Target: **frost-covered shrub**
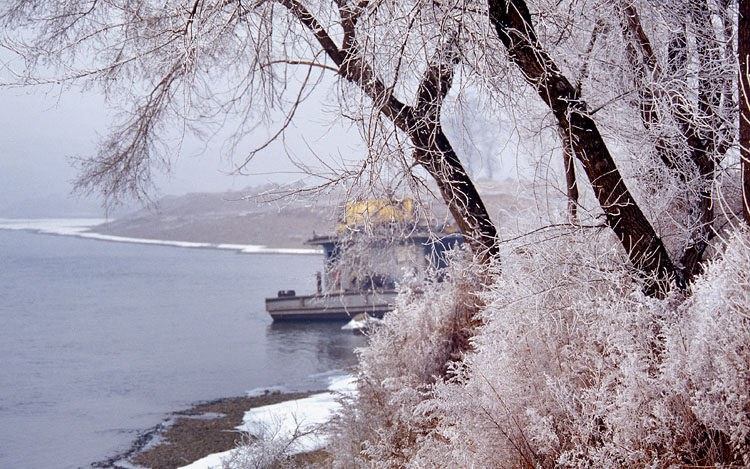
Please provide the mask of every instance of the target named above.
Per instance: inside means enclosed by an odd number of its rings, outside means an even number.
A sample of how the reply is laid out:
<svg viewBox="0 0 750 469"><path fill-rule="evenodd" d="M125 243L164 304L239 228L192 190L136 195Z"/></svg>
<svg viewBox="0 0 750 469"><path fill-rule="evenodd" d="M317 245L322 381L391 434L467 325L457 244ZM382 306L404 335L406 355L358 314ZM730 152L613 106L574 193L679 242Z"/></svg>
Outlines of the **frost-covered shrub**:
<svg viewBox="0 0 750 469"><path fill-rule="evenodd" d="M304 427L298 423L291 433L285 430L285 421L280 420L263 424L253 424L253 435L245 434L234 450L229 452L227 456L222 462L222 469L282 469L299 467L292 456L299 451L298 446L299 440L317 429Z"/></svg>
<svg viewBox="0 0 750 469"><path fill-rule="evenodd" d="M418 465L433 465L452 457L452 464L465 466L532 467L681 467L686 464L735 464L747 458L750 411L750 330L748 311L750 303L750 251L746 234L734 235L722 259L715 262L695 285L687 302L675 295L661 301L642 295L640 285L623 269L617 269L617 254L598 251L596 243L568 238L562 243L540 243L527 248L522 256L508 257L507 267L488 290L488 303L481 313L486 324L476 339L476 351L460 365L460 373L454 381L435 385L436 398L422 404L422 410L442 422L412 462Z"/></svg>
<svg viewBox="0 0 750 469"><path fill-rule="evenodd" d="M665 377L682 404L689 410L696 422L698 436L692 435L702 446L698 449L707 464L726 461L727 449L722 444L727 438L731 452L742 457L742 463L750 466L750 237L746 229L737 231L729 238L723 257L710 265L705 274L695 282L691 296L681 310L680 319L667 330L667 353L663 368Z"/></svg>
<svg viewBox="0 0 750 469"><path fill-rule="evenodd" d="M331 439L336 467L370 466L387 467L401 466L411 459L418 443L434 424L414 411L429 396L430 388L436 378L447 373L446 365L460 356L461 351L467 347L468 330L475 326L470 320L476 311L476 296L481 284L478 271L465 261L455 261L447 271L439 273L442 281L437 281L437 273L418 291L408 287L403 288L397 300L395 310L385 316L384 322L373 331L370 337L369 346L359 351L360 365L358 380L358 397L346 403L336 428L337 435Z"/></svg>
<svg viewBox="0 0 750 469"><path fill-rule="evenodd" d="M453 456L457 465L502 467L539 466L606 467L644 463L662 438L649 415L650 402L658 397L661 389L653 357L661 347L659 332L669 314L666 307L670 302L651 299L641 294L641 288L624 269L614 268L623 263L616 245L605 239L598 243L572 234L566 237L531 243L522 250L505 253L503 269L485 295L487 304L480 314L486 325L475 339L476 351L461 364L457 379L436 385L436 399L423 404L423 410L441 419L430 446L419 453L421 465L437 464L434 454L446 453Z"/></svg>
<svg viewBox="0 0 750 469"><path fill-rule="evenodd" d="M248 439L244 441L233 451L229 453L227 457L222 463L222 469L256 469L289 468L293 467L289 460L289 455L287 446L282 442L272 439L259 438L257 439Z"/></svg>
<svg viewBox="0 0 750 469"><path fill-rule="evenodd" d="M501 270L492 273L483 291L477 317L481 321L467 354L446 374L443 363L452 357L447 338L456 335L451 325L465 292L458 267L454 266L449 283L431 285L420 300L403 294L397 313L387 318L387 326L373 336L371 345L361 353L360 398L349 407L341 423L336 457L341 466L480 467L676 467L723 464L750 464L750 267L750 237L745 229L732 235L722 256L709 265L705 274L696 281L688 295L673 293L661 300L643 295L642 285L629 270L617 243L607 237L578 232L529 240L523 247L507 247Z"/></svg>

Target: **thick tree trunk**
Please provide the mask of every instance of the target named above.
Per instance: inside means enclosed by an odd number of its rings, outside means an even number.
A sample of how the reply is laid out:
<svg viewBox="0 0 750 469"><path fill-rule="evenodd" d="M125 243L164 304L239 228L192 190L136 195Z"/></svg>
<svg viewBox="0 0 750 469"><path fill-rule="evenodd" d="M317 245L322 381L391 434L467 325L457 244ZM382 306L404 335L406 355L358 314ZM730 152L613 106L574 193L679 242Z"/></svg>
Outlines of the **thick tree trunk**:
<svg viewBox="0 0 750 469"><path fill-rule="evenodd" d="M561 129L569 135L573 152L582 165L606 218L606 223L616 234L634 267L658 279L658 285L649 286L649 293L657 293L658 289L667 289L670 281L683 282L681 273L673 264L662 242L628 190L600 133L578 91L562 73L547 53L539 46L526 2L520 0L488 0L490 19L501 41L505 46L511 59L521 70L527 81L533 86L555 116Z"/></svg>
<svg viewBox="0 0 750 469"><path fill-rule="evenodd" d="M568 216L571 223L577 223L577 213L579 194L576 176L575 163L575 157L569 135L562 128L558 128L562 143L564 171L565 171L567 195L568 201Z"/></svg>
<svg viewBox="0 0 750 469"><path fill-rule="evenodd" d="M498 256L497 233L496 228L490 219L483 202L472 181L466 172L447 138L439 126L434 126L431 130L427 142L418 132L411 136L416 145L415 158L419 164L424 167L437 183L442 196L462 233L474 252L478 255L481 262L486 263Z"/></svg>
<svg viewBox="0 0 750 469"><path fill-rule="evenodd" d="M357 48L355 29L359 16L368 2L361 2L359 6L341 8L342 27L344 31L341 49L313 15L297 0L277 0L312 33L328 57L336 64L340 76L357 85L373 101L375 108L409 136L415 147L415 161L425 168L437 183L442 196L464 237L483 263L488 263L498 255L497 231L474 185L442 130L440 123L440 111L442 102L452 83L453 73L458 57L451 42L446 40L445 49L436 51L436 57L426 70L419 88L415 106L410 106L397 99L378 77L370 65L362 57Z"/></svg>
<svg viewBox="0 0 750 469"><path fill-rule="evenodd" d="M744 221L750 225L750 77L747 77L750 73L750 26L750 0L739 0L738 34L739 76L739 93L740 121L739 138L741 161L743 207Z"/></svg>
<svg viewBox="0 0 750 469"><path fill-rule="evenodd" d="M481 198L444 132L441 125L441 112L443 100L452 86L454 70L459 61L459 56L456 44L448 38L446 43L437 50L422 78L412 115L414 120L404 129L409 135L416 148L415 160L426 169L438 184L443 198L467 241L483 263L487 263L498 254L497 233Z"/></svg>

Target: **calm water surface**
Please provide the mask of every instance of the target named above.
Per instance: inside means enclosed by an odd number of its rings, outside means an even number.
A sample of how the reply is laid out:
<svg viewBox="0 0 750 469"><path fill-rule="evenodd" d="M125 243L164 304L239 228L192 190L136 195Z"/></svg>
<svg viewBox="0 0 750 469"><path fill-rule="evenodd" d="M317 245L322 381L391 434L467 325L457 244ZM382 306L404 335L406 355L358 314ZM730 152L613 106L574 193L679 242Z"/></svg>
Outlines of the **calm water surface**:
<svg viewBox="0 0 750 469"><path fill-rule="evenodd" d="M251 389L279 386L291 390L323 389L331 372L347 369L355 363L354 348L363 345L364 338L339 329L341 324L273 324L264 309L263 299L284 288L305 292L315 289L314 273L322 264L319 256L285 255L242 255L231 252L104 242L77 238L0 230L0 468L57 468L86 467L126 449L139 432L161 422L165 415L198 401L240 395Z"/></svg>

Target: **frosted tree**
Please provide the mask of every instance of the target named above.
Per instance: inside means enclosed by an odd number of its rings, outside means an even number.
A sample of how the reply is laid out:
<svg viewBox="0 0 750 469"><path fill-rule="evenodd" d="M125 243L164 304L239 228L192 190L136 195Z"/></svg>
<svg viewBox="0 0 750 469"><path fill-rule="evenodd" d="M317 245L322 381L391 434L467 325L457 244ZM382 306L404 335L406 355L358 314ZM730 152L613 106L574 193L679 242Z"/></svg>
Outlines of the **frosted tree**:
<svg viewBox="0 0 750 469"><path fill-rule="evenodd" d="M114 99L132 103L94 157L83 164L79 186L100 189L110 198L141 194L148 187L152 166L169 164L170 154L164 136L176 129L202 130L209 121L231 114L239 115L238 138L248 132L269 109L282 109L285 116L274 138L282 135L308 91L321 83L320 73L333 73L343 82L338 89L341 114L359 122L370 149L359 167L377 173L400 167L407 175L420 167L434 179L458 226L486 262L497 253L497 231L441 124L441 109L449 93L459 100L465 86L475 86L492 99L507 105L529 97L519 77L532 86L551 115L530 115L544 128L550 116L556 123L573 221L579 208L580 176L576 177L574 159L589 181L605 223L616 234L633 267L658 281L650 289L665 289L671 281L683 286L698 272L714 230L715 183L726 154L736 148L735 19L731 1L696 0L655 5L649 2L536 2L532 5L543 29L541 34L525 1L390 2L386 1L231 1L156 2L144 1L71 2L11 1L2 6L3 44L27 60L27 82L39 81L49 66L56 72L45 80L60 83L82 81L102 87ZM642 171L660 176L660 185L678 185L685 203L673 217L681 223L680 250L664 244L663 235L677 236L653 225L651 208L642 196L650 182L631 178ZM241 149L238 166L242 169L259 149ZM615 155L609 150L613 140L626 143ZM611 125L614 120L629 121L618 129ZM633 172L622 174L623 164Z"/></svg>
<svg viewBox="0 0 750 469"><path fill-rule="evenodd" d="M387 159L388 147L394 148L394 166L421 167L434 178L445 202L468 241L488 259L496 253L496 231L477 192L440 125L440 108L452 84L455 67L460 60L460 32L467 17L475 16L461 3L429 6L410 2L335 1L331 2L273 1L198 1L190 2L109 1L75 2L9 2L3 7L4 43L24 57L33 75L39 64L53 64L61 74L51 79L56 82L83 80L102 86L112 97L130 99L132 106L102 145L97 156L84 163L78 184L82 187L102 189L110 199L129 194L139 196L149 183L152 165L168 162L161 134L171 126L199 128L206 117L234 113L244 118L237 132L240 136L256 123L254 116L275 107L283 109L287 117L275 137L281 136L305 94L321 80L316 71L332 72L350 85L342 84L342 112L362 122L364 136L375 133L371 153L363 162L365 169L372 159ZM244 167L258 149L247 151L240 167ZM10 40L10 31L21 31L20 39Z"/></svg>
<svg viewBox="0 0 750 469"><path fill-rule="evenodd" d="M570 3L572 14L562 11L566 18L577 24L576 35L560 29L557 49L575 47L575 42L588 41L579 58L562 55L569 70L578 75L574 81L543 44L538 35L527 4L522 1L489 1L490 19L509 56L552 112L562 138L566 156L572 154L577 158L589 180L609 226L616 234L634 266L657 277L683 283L697 273L708 242L713 235L713 189L717 168L736 141L736 106L732 86L735 60L733 31L734 20L729 2L690 1L660 6L630 2L607 2L595 8L581 2ZM616 106L620 119L634 117L632 111L637 111L643 127L641 134L649 139L648 146L637 151L656 155L664 165L660 172L672 171L675 177L695 183L689 190L698 192L687 202L698 206L690 209L696 218L688 235L689 243L679 255L681 267L672 259L663 242L625 182L593 115L604 108L591 109L584 95L588 90L596 100L604 82L611 89L621 85L608 74L600 77L596 74L608 60L596 53L613 50L600 42L619 45L624 52L609 58L610 73L621 69L630 79L622 91L633 107L628 113L620 106ZM648 31L638 11L639 6L647 9L652 22ZM574 175L568 174L569 188L575 182Z"/></svg>
<svg viewBox="0 0 750 469"><path fill-rule="evenodd" d="M523 94L521 80L534 91L551 114L537 119L550 124L561 145L571 202L591 213L586 200L575 201L576 179L571 157L591 182L593 196L620 249L594 225L585 230L548 229L506 240L501 249L503 271L492 271L475 319L482 324L463 358L450 362L451 373L437 372L433 359L451 348L442 332L471 300L454 301L453 291L463 291L460 281L443 287L443 294L428 289L424 299L401 305L362 354L361 399L342 427L343 443L335 449L341 466L418 467L706 467L748 464L748 345L747 314L747 231L739 222L744 207L739 170L747 167L738 138L738 99L744 99L737 72L737 5L729 2L489 2L488 16L507 55L520 73L491 77ZM623 258L654 280L642 291ZM682 287L667 292L671 281ZM435 315L446 319L430 326ZM716 240L730 233L728 244Z"/></svg>
<svg viewBox="0 0 750 469"><path fill-rule="evenodd" d="M206 123L231 113L239 117L238 138L257 124L257 116L280 108L285 116L273 138L282 136L304 98L330 74L337 77L336 100L341 115L356 122L369 149L357 168L344 168L343 175L370 184L391 172L417 186L411 177L420 171L429 174L477 257L470 267L455 269L445 284L431 283L421 301L406 290L398 309L362 354L359 403L349 411L348 442L362 441L348 460L365 465L465 466L586 467L747 464L747 359L747 305L718 300L725 292L746 292L747 233L739 221L748 210L747 106L747 3L727 0L647 1L606 0L326 1L65 1L15 0L2 4L3 44L27 60L27 83L83 81L101 87L114 99L132 103L96 156L84 164L79 183L114 197L141 193L148 186L151 167L169 161L164 138L174 128L200 130ZM516 126L536 131L538 159L558 160L568 208L543 214L548 227L522 220L502 241L442 122L442 113L466 93L477 94L514 117ZM712 310L734 336L716 363L705 358L721 331L709 323ZM238 166L242 169L262 147L241 151ZM502 251L503 269L494 262Z"/></svg>

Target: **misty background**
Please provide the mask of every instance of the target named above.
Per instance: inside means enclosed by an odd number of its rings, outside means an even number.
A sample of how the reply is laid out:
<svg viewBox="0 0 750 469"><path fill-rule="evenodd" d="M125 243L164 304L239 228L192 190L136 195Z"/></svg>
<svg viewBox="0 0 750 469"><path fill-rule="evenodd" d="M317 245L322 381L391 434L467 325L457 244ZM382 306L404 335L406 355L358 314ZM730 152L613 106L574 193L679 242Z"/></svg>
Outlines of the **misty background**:
<svg viewBox="0 0 750 469"><path fill-rule="evenodd" d="M62 92L58 89L37 86L24 88L0 88L0 100L3 104L0 116L0 186L2 190L0 201L0 216L11 217L91 216L105 214L101 199L95 195L86 197L72 194L76 170L72 165L72 158L95 155L99 138L106 133L114 114L102 95L73 88ZM177 195L196 192L221 192L274 182L285 183L299 179L302 175L285 155L281 142L273 144L265 151L257 155L249 168L250 175L232 175L233 165L226 155L219 137L215 136L207 142L186 138L168 173L154 172L154 182L158 192L151 195L156 198L165 194ZM287 146L297 154L305 154L298 141L287 139ZM247 144L262 144L263 132ZM319 132L323 129L314 120L310 132ZM119 211L138 207L138 202L133 202ZM356 143L357 134L344 136ZM302 129L294 128L290 133L299 134Z"/></svg>
<svg viewBox="0 0 750 469"><path fill-rule="evenodd" d="M97 89L84 90L77 86L41 85L19 87L6 85L18 81L18 72L23 69L22 60L0 50L0 101L3 105L0 114L0 217L14 218L69 217L105 217L112 218L142 208L142 202L130 201L109 211L104 210L102 198L73 192L73 183L77 175L73 160L95 155L98 143L117 119L117 103L108 103ZM292 123L283 136L255 156L242 175L235 174L236 165L242 162L244 153L265 143L267 138L276 132L284 119L284 115L271 116L268 123L243 139L234 156L228 143L232 128L231 121L219 133L200 138L188 135L181 141L170 141L171 166L167 172L154 169L153 174L154 191L148 195L154 200L170 195L211 192L239 191L271 183L293 183L309 176L303 168L315 172L318 167L324 173L326 164L344 165L366 154L366 147L354 126L335 117L337 102L332 89L333 77L329 76L299 108ZM502 122L493 125L471 113L467 119L455 113L446 119L445 125L466 166L475 178L502 179L515 176L519 169L511 131L497 133L496 129L508 128Z"/></svg>

